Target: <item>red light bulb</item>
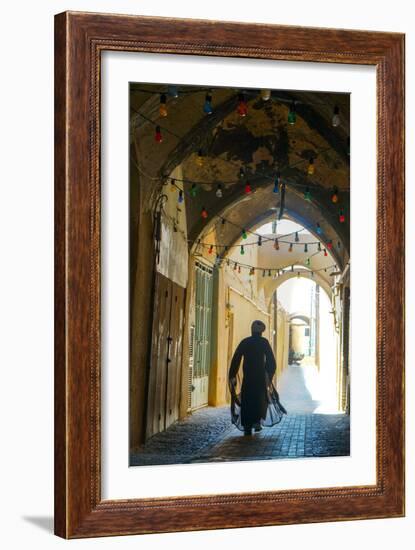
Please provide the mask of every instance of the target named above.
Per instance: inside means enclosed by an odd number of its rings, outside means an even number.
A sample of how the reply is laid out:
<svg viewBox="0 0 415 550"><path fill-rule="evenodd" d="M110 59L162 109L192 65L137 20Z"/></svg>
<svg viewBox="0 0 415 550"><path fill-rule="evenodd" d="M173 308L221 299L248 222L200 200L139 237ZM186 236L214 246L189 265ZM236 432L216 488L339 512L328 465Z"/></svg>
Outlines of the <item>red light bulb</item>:
<svg viewBox="0 0 415 550"><path fill-rule="evenodd" d="M156 126L155 135L155 140L157 143L161 143L163 140L161 132L161 130L160 126Z"/></svg>
<svg viewBox="0 0 415 550"><path fill-rule="evenodd" d="M243 94L239 94L238 99L238 103L237 110L238 114L242 117L244 117L247 115L248 109L247 103L245 98Z"/></svg>
<svg viewBox="0 0 415 550"><path fill-rule="evenodd" d="M252 189L251 190L251 186L249 182L247 182L245 186L245 194L247 194L251 193Z"/></svg>
<svg viewBox="0 0 415 550"><path fill-rule="evenodd" d="M201 213L202 218L205 219L208 217L208 213L205 207L203 207Z"/></svg>

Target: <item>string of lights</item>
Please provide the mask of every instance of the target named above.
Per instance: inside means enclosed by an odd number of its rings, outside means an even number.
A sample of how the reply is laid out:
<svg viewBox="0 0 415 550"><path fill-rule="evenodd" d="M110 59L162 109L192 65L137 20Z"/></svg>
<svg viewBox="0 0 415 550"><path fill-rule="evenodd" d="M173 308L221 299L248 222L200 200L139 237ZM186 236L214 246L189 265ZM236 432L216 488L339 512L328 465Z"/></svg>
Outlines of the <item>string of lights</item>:
<svg viewBox="0 0 415 550"><path fill-rule="evenodd" d="M231 267L233 271L240 273L244 270L248 270L250 276L255 275L256 272L261 273L264 278L266 276L271 277L279 277L284 275L287 273L295 273L298 275L305 273L312 275L322 272L327 272L332 269L337 272L337 264L333 264L317 269L310 269L307 267L296 264L292 264L278 268L270 267L256 266L239 262L229 258L224 259L220 258L215 261L215 266L220 267L224 265Z"/></svg>
<svg viewBox="0 0 415 550"><path fill-rule="evenodd" d="M253 175L248 180L244 169L234 162L227 159L221 158L220 160L240 169L239 176L240 180L223 181L219 183L216 181L197 181L190 179L171 178L167 173L163 176L166 180L173 179L180 182L192 185L192 190L194 197L198 186L217 186L216 195L221 198L223 185L233 185L245 180L245 193L248 194L252 191L251 183L256 181L265 179L274 182L274 192L278 194L281 184L281 179L282 175L291 169L301 165L308 161L307 174L311 177L315 172L315 165L314 161L316 157L330 150L330 147L317 150L309 159L300 159L295 162L279 168L274 175L260 171ZM144 119L156 128L155 137L156 142L162 143L162 130L172 135L179 140L185 139L168 128L154 121L136 109L132 108L133 112ZM311 192L309 183L291 182L283 182L293 187L306 188L304 193L306 200L311 200ZM202 149L199 149L197 155L196 162L201 167L206 163L206 157ZM335 185L332 190L332 198L335 194L337 199L332 201L337 203L339 190L344 191Z"/></svg>
<svg viewBox="0 0 415 550"><path fill-rule="evenodd" d="M197 181L187 178L173 178L168 175L163 175L165 186L169 183L179 191L178 202L182 202L184 191L178 186L176 182L192 185L188 193L192 198L196 197L199 187L203 188L205 186L216 188L215 196L219 199L223 197L223 186L239 184L243 183L245 195L252 193L252 184L259 180L268 180L273 182L273 193L284 195L286 185L296 188L304 188L304 199L308 201L312 201L312 193L311 189L313 186L308 183L282 181L282 175L291 169L303 164L308 159L301 159L277 170L274 175L272 175L259 171L254 175L247 179L243 168L228 159L221 159L221 161L229 163L239 168L239 180L225 181L220 182L214 181ZM332 186L330 198L333 204L338 204L340 190L338 186ZM308 161L307 174L311 176L315 173L314 157L310 157ZM202 150L199 150L196 161L202 167L206 160ZM345 223L345 213L344 208L340 208L337 215L339 223ZM144 118L153 125L157 124L155 122L138 111L133 109L136 113ZM329 150L331 148L325 148L316 152L316 156ZM207 211L204 207L201 212L202 217L207 218ZM184 138L169 130L179 141ZM156 132L162 129L157 125Z"/></svg>
<svg viewBox="0 0 415 550"><path fill-rule="evenodd" d="M306 231L308 228L303 228L284 235L266 236L242 227L238 224L227 219L217 214L217 217L220 221L220 225L230 224L241 231L241 238L245 240L248 238L248 234L256 237L256 242L245 243L245 246L261 246L264 242L274 241L274 249L278 250L280 243L289 244L289 251L292 252L294 246L303 246L306 253L308 251L308 247L314 245L318 247L318 251L321 251L321 241L316 241L300 242L299 233ZM188 242L202 244L218 250L222 248L225 252L229 249L241 246L237 244L215 244L205 243L200 239L196 241L189 240ZM319 222L317 222L315 230L317 234L322 235L323 231ZM332 249L334 245L331 239L326 242L325 247L330 250ZM295 235L295 242L284 240L291 236ZM341 244L339 240L336 247L341 249Z"/></svg>
<svg viewBox="0 0 415 550"><path fill-rule="evenodd" d="M293 252L293 247L303 247L305 253L310 252L310 247L317 246L316 254L321 252L327 257L327 250L332 250L333 246L332 242L328 243L327 249L323 248L319 241L302 243L289 241L279 238L272 239L265 239L268 241L274 241L273 247L276 251L280 250L280 244L288 244L288 252ZM194 241L188 240L189 243L195 243L199 246L206 247L211 255L215 250L218 255L222 250L223 254L234 248L239 248L242 256L245 252L246 247L253 246L262 246L261 236L258 241L249 243L227 245L206 243L201 241L202 240Z"/></svg>
<svg viewBox="0 0 415 550"><path fill-rule="evenodd" d="M213 98L213 93L217 91L231 90L239 94L243 94L250 97L260 97L264 102L273 101L277 101L281 103L300 105L314 105L325 106L330 105L333 109L334 116L334 108L338 105L324 101L314 101L288 98L276 94L276 90L266 89L254 89L246 88L242 89L238 88L213 86L205 87L198 87L183 89L176 85L165 85L161 88L153 89L138 88L138 87L131 88L131 92L136 93L145 93L149 95L159 95L161 103L162 96L166 96L166 102L169 97L176 100L179 96L198 93L205 93L205 104L207 100L206 95L212 96L208 102L212 104Z"/></svg>
<svg viewBox="0 0 415 550"><path fill-rule="evenodd" d="M258 242L248 243L242 245L238 244L229 246L206 243L202 242L201 239L194 240L186 239L188 243L196 244L195 255L201 247L207 250L208 254L212 254L216 250L214 264L219 267L224 261L227 266L231 265L240 272L243 269L249 269L251 275L257 270L262 270L265 277L265 271L269 276L274 275L279 275L289 268L292 272L294 269L294 264L278 268L272 267L255 266L223 256L232 248L240 248L240 254L244 255L246 246L253 245L258 245ZM275 244L280 242L289 244L289 250L291 253L293 244L297 244L304 247L304 253L310 252L308 245L317 244L317 250L306 258L304 267L301 268L311 272L325 271L333 267L337 267L335 264L315 270L310 270L311 259L322 252L326 258L328 254L327 250L322 248L320 242L294 243L284 240L284 237L288 237L295 233L298 240L298 234L301 230L284 235L280 235L278 239L267 239L274 240L274 246L278 251L280 247L276 248ZM164 212L168 220L176 226L177 221ZM222 254L218 251L223 248Z"/></svg>
<svg viewBox="0 0 415 550"><path fill-rule="evenodd" d="M244 228L235 222L231 221L220 215L215 215L220 221L220 225L223 226L229 224L237 228L241 231L241 237L247 240L248 234L257 237L257 242L246 243L245 246L259 245L260 246L266 242L273 241L276 246L276 240L280 243L286 243L294 245L304 246L305 244L310 245L319 245L321 241L309 241L306 243L300 243L299 234L307 230L305 227L285 234L269 237ZM215 248L222 248L226 250L231 248L241 246L239 245L229 245L204 243L201 239L193 240L188 239L188 243L192 244L196 243L208 246L212 246ZM283 240L295 234L295 240L294 242ZM173 221L173 223L177 223L177 220L172 219L163 208L164 215ZM205 235L206 238L209 235Z"/></svg>
<svg viewBox="0 0 415 550"><path fill-rule="evenodd" d="M164 185L170 185L170 191L178 190L178 203L184 202L184 196L185 194L193 198L196 196L196 184L193 184L190 190L184 190L175 182L180 181L176 178L170 178L164 182ZM339 192L337 187L333 187L333 192L330 200L335 204L339 201ZM346 217L344 208L340 208L338 214L338 219L339 223L343 223L346 221ZM201 212L202 219L207 219L209 215L207 209L203 205ZM322 231L320 223L325 221L320 219L316 224L316 232L322 235ZM309 188L306 188L304 199L310 201L311 199L311 194ZM218 198L222 198L222 188L221 184L218 184L218 188L216 195ZM274 193L278 193L285 184L279 183L278 191L274 186ZM251 192L250 184L246 184L249 185L249 189L245 185L245 193L247 194ZM224 220L219 215L218 217Z"/></svg>
<svg viewBox="0 0 415 550"><path fill-rule="evenodd" d="M310 229L305 227L286 234L279 235L275 234L271 236L263 235L245 228L221 215L215 215L219 219L218 224L223 227L227 224L231 225L236 228L241 232L241 239L246 240L250 234L255 237L256 241L244 243L244 248L248 246L260 246L264 243L272 241L276 250L279 250L280 244L289 244L288 251L292 252L294 247L300 246L304 247L304 252L307 253L309 247L317 246L318 252L322 251L326 253L326 247L329 251L335 246L331 239L326 242L322 250L322 240L301 242L299 234ZM213 244L203 242L200 237L198 240L187 240L191 244L199 244L217 250L222 250L226 252L230 249L242 246L238 244L227 244L217 243ZM323 235L323 229L318 221L315 228L316 234ZM285 239L294 235L296 240L290 241ZM337 248L341 248L341 242L337 241ZM165 216L169 217L165 211L164 212ZM177 220L173 220L173 223L177 223Z"/></svg>

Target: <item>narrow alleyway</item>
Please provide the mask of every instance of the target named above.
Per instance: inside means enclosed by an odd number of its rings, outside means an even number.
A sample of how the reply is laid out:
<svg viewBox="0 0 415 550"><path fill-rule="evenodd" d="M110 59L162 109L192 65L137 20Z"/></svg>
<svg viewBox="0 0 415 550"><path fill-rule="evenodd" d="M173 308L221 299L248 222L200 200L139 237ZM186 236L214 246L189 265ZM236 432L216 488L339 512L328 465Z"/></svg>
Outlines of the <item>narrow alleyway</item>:
<svg viewBox="0 0 415 550"><path fill-rule="evenodd" d="M280 423L270 428L266 428L250 437L246 437L230 423L229 407L207 408L200 409L182 421L176 423L167 430L156 435L148 441L146 445L131 454L130 466L225 461L331 456L346 456L350 453L349 434L349 416L342 414L320 414L321 401L313 399L315 392L310 390L319 381L314 367L289 366L284 372L278 385L281 400L288 412Z"/></svg>

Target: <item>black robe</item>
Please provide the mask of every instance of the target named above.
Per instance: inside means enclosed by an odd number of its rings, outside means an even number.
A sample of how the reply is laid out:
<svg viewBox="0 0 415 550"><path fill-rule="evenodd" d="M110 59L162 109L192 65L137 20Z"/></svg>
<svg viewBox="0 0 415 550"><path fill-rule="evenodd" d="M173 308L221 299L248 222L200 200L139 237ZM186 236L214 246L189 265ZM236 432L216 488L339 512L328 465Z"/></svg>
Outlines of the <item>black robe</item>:
<svg viewBox="0 0 415 550"><path fill-rule="evenodd" d="M231 413L232 421L241 431L246 427L251 427L255 424L266 426L271 426L281 421L282 417L287 412L280 402L278 394L272 382L276 368L276 364L273 352L268 340L257 333L242 340L235 351L231 363L229 371L229 386L231 397ZM242 371L243 375L242 385L240 383L238 373L242 357L243 361Z"/></svg>

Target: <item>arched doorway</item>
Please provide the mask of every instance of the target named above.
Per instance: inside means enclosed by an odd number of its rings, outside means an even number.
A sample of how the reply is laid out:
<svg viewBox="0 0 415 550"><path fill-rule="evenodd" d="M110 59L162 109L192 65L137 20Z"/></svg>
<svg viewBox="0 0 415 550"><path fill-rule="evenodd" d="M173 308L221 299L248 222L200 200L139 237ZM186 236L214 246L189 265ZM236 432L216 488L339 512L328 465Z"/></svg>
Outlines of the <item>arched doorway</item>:
<svg viewBox="0 0 415 550"><path fill-rule="evenodd" d="M297 412L332 413L340 412L339 397L341 390L337 377L339 369L337 351L340 339L334 320L332 305L332 297L311 278L297 276L285 280L276 288L274 299L285 312L285 322L288 328L289 336L289 347L287 360L280 372L280 386L281 394L291 406L292 410ZM283 325L280 321L277 325L277 332L285 330Z"/></svg>

